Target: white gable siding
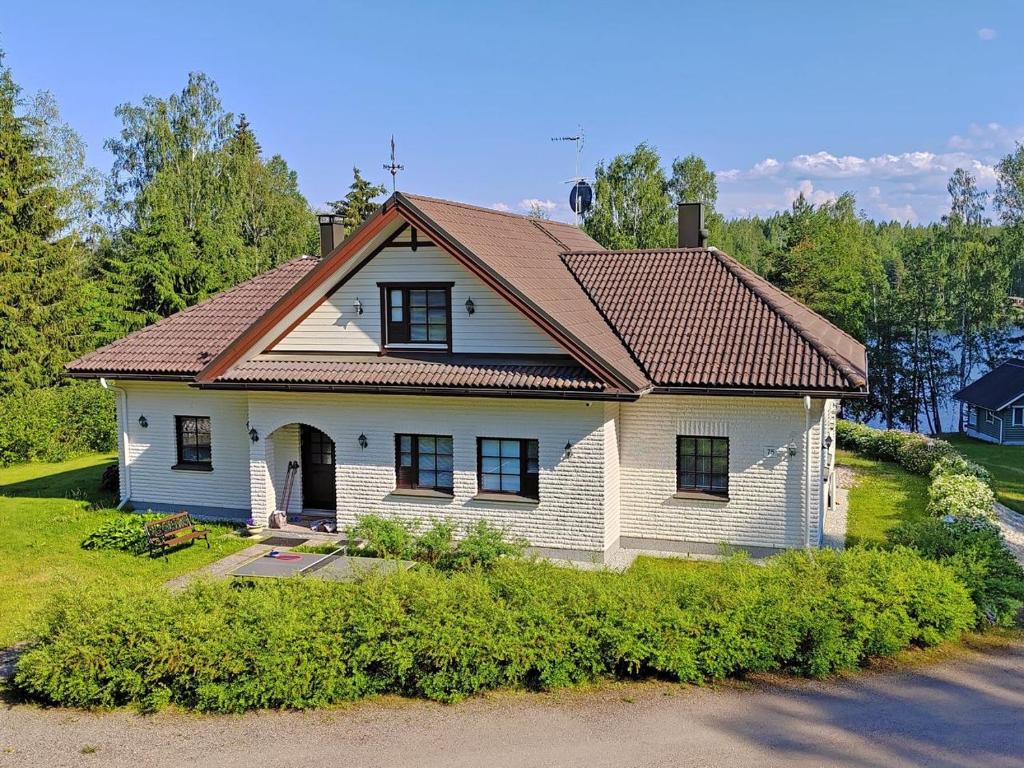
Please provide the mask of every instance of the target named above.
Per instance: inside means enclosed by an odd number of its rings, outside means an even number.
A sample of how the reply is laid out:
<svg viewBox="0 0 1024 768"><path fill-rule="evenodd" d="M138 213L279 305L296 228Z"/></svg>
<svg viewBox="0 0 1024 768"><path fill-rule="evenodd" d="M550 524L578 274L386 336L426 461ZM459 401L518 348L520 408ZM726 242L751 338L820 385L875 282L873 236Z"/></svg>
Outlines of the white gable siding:
<svg viewBox="0 0 1024 768"><path fill-rule="evenodd" d="M213 513L219 510L246 511L249 507L249 438L247 432L247 398L245 393L200 391L185 384L122 381L116 382L127 394L126 424L128 437L126 457L131 477L132 504L141 512L150 504L163 511L168 507L188 507ZM213 470L209 472L171 469L177 462L175 415L209 416L211 420L211 449ZM141 415L145 415L148 426L144 428L138 423Z"/></svg>
<svg viewBox="0 0 1024 768"><path fill-rule="evenodd" d="M274 351L297 352L376 352L380 349L381 315L379 282L452 282L452 323L453 351L464 353L554 354L565 352L552 339L449 255L434 247L421 247L416 251L406 248L387 248L365 265L334 294L319 306L274 347ZM475 303L475 313L470 317L464 306L468 297ZM353 307L357 298L365 311L359 316Z"/></svg>
<svg viewBox="0 0 1024 768"><path fill-rule="evenodd" d="M621 495L620 528L622 537L716 544L723 542L754 547L802 547L804 543L805 491L808 476L805 446L805 413L802 398L742 398L718 396L704 397L649 395L634 403L621 405L620 430ZM676 500L676 435L724 436L729 438L729 501ZM811 413L811 497L810 501L811 543L817 546L819 510L822 400L814 400ZM774 456L765 457L765 449L774 449ZM788 445L796 451L791 457Z"/></svg>

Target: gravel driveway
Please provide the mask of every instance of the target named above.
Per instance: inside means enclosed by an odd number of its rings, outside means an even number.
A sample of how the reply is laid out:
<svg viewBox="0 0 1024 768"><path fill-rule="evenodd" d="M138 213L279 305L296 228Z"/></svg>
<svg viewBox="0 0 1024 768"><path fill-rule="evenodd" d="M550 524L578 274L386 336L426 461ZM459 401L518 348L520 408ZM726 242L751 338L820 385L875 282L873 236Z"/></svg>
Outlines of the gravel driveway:
<svg viewBox="0 0 1024 768"><path fill-rule="evenodd" d="M144 717L124 712L94 714L16 706L0 710L0 766L239 766L489 766L758 766L986 766L990 768L1024 765L1024 644L995 652L972 653L947 662L899 673L868 672L842 683L794 682L746 690L730 687L717 691L657 683L607 687L587 693L501 695L475 699L451 707L392 699L320 713L264 713L233 717L204 717L170 714Z"/></svg>

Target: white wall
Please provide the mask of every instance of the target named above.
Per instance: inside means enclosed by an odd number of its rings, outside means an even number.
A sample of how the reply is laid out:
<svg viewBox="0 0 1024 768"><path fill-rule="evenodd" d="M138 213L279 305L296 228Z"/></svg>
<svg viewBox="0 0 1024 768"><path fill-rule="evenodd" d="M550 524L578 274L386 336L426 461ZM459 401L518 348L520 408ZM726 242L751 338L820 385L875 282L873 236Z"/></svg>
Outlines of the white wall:
<svg viewBox="0 0 1024 768"><path fill-rule="evenodd" d="M608 446L605 430L605 408L599 403L589 407L582 402L480 398L273 393L251 393L249 417L263 435L289 424L306 423L323 431L335 441L338 524L350 524L358 514L375 513L410 518L449 518L462 524L484 519L529 539L534 546L603 552L605 548L605 452ZM477 500L476 437L537 438L540 458L540 502L528 504ZM454 499L419 498L395 495L394 435L398 433L453 435L454 441ZM270 509L267 500L280 494L277 488L260 486L280 474L277 467L268 465L254 470L253 515L264 514ZM253 446L256 462L267 462L263 440ZM357 437L365 433L369 443L365 451L358 448ZM573 443L572 457L562 458L566 441Z"/></svg>
<svg viewBox="0 0 1024 768"><path fill-rule="evenodd" d="M130 467L133 504L141 511L148 502L152 504L237 510L247 510L250 504L249 481L249 439L246 426L247 402L245 393L228 393L201 391L186 384L125 381L116 381L127 393L127 422L128 444L125 458ZM211 448L213 471L207 472L171 469L177 460L175 415L209 416L211 420ZM149 427L140 427L139 415L145 415Z"/></svg>
<svg viewBox="0 0 1024 768"><path fill-rule="evenodd" d="M804 437L805 412L802 398L785 398L649 395L634 403L622 404L620 414L621 536L716 544L724 541L739 545L770 547L803 547L804 504L807 473ZM729 500L725 502L675 499L676 435L724 436L729 438ZM823 400L812 401L811 463L812 478L818 477L820 458L820 424ZM811 480L811 544L818 542L818 496L822 483ZM765 448L775 449L775 457L765 458ZM796 455L791 457L786 446L795 445Z"/></svg>
<svg viewBox="0 0 1024 768"><path fill-rule="evenodd" d="M408 248L387 248L376 256L275 346L273 351L284 352L317 351L342 352L377 352L380 348L381 315L379 282L455 282L452 291L452 336L454 352L473 353L556 354L565 352L550 337L447 254L435 247L421 247L415 252ZM475 312L471 317L463 306L467 298L473 298ZM364 308L363 314L358 316L353 306L357 297Z"/></svg>

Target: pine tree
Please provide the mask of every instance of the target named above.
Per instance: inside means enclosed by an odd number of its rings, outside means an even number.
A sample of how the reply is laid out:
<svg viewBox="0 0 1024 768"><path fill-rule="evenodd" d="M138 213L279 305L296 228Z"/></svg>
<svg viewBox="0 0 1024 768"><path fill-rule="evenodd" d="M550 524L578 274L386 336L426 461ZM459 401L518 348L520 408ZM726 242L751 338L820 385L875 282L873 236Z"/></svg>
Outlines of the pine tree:
<svg viewBox="0 0 1024 768"><path fill-rule="evenodd" d="M59 214L69 201L56 182L55 171L43 145L41 127L18 112L23 107L20 92L0 51L0 393L53 384L60 380L62 366L89 342L83 315L84 298L79 255L74 234L61 235L68 223Z"/></svg>
<svg viewBox="0 0 1024 768"><path fill-rule="evenodd" d="M386 188L382 185L375 185L363 178L358 168L353 167L353 180L348 192L343 199L328 203L334 214L342 217L346 235L350 233L364 221L379 207L375 200L386 192Z"/></svg>

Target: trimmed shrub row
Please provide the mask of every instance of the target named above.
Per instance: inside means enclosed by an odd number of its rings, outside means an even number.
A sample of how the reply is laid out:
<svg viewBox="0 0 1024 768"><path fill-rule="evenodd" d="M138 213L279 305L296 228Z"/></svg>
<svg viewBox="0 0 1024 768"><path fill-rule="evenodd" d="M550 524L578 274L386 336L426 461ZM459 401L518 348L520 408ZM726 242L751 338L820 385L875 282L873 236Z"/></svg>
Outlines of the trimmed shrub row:
<svg viewBox="0 0 1024 768"><path fill-rule="evenodd" d="M32 390L0 397L0 466L29 461L62 461L74 455L94 451L111 451L117 445L115 406L113 394L94 385L79 383L73 383L63 387Z"/></svg>
<svg viewBox="0 0 1024 768"><path fill-rule="evenodd" d="M503 558L490 568L445 575L427 567L346 584L304 579L252 584L202 583L174 597L160 589L65 594L51 605L40 628L41 641L18 660L15 688L34 700L69 706L99 707L134 705L150 711L171 703L200 711L235 712L260 708L315 708L389 692L448 702L497 687L550 689L599 678L655 675L696 684L759 671L786 670L815 677L859 665L867 658L957 637L974 623L974 604L951 570L905 548L890 551L855 549L845 552L789 552L760 567L738 557L720 565L641 560L625 573L582 571L541 562Z"/></svg>
<svg viewBox="0 0 1024 768"><path fill-rule="evenodd" d="M924 556L950 568L968 589L976 608L976 623L980 628L988 625L1013 626L1024 604L1024 570L1007 547L998 528L992 521L995 500L989 472L982 466L967 459L948 442L913 433L877 430L860 424L841 421L837 425L837 445L872 457L895 462L909 471L930 476L928 512L936 519L902 524L889 533L890 544L912 548Z"/></svg>

